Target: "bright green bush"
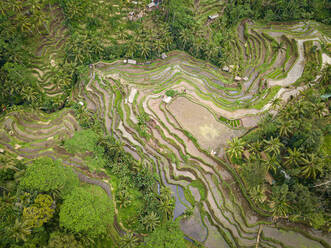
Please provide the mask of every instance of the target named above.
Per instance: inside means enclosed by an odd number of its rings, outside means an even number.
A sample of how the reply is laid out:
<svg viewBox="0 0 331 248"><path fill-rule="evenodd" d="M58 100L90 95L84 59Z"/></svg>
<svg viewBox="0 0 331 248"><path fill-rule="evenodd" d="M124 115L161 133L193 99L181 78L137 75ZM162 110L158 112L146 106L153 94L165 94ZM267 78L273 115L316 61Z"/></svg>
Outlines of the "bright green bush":
<svg viewBox="0 0 331 248"><path fill-rule="evenodd" d="M61 226L73 232L78 233L82 233L94 237L107 233L107 226L113 224L114 209L112 202L108 197L104 191L98 187L90 186L87 188L77 187L66 197L62 206L60 210L60 226Z"/></svg>
<svg viewBox="0 0 331 248"><path fill-rule="evenodd" d="M160 227L158 228L146 238L145 237L144 243L139 247L144 248L185 248L186 246L184 241L184 237L183 233L180 229L178 223L179 222L167 222Z"/></svg>
<svg viewBox="0 0 331 248"><path fill-rule="evenodd" d="M79 184L78 176L69 168L64 167L60 161L55 161L48 157L44 157L36 160L28 167L24 176L20 182L20 187L24 190L31 191L46 192L55 191L59 191L64 194L70 192L73 188Z"/></svg>
<svg viewBox="0 0 331 248"><path fill-rule="evenodd" d="M165 94L167 95L165 96L174 97L177 93L177 91L172 89L168 90L167 90Z"/></svg>
<svg viewBox="0 0 331 248"><path fill-rule="evenodd" d="M77 132L76 132L73 137L67 140L65 140L64 145L67 150L68 151L72 153L83 152L89 151L92 152L96 151L97 148L96 144L98 140L99 139L97 134L91 130L82 130Z"/></svg>

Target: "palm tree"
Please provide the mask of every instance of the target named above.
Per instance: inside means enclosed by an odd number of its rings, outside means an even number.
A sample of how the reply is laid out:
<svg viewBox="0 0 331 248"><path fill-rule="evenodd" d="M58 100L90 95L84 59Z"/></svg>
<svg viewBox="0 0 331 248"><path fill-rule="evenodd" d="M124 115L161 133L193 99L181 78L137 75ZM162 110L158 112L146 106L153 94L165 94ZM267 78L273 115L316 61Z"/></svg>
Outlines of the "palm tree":
<svg viewBox="0 0 331 248"><path fill-rule="evenodd" d="M320 76L319 81L320 81L320 85L328 85L330 81L331 69L331 65L326 65L324 69L320 72Z"/></svg>
<svg viewBox="0 0 331 248"><path fill-rule="evenodd" d="M17 1L10 1L10 4L7 6L12 8L10 9L14 12L20 12L23 8L23 1L19 1L15 0Z"/></svg>
<svg viewBox="0 0 331 248"><path fill-rule="evenodd" d="M155 48L157 52L157 54L159 57L162 52L163 51L164 51L165 46L163 41L159 39L157 39L155 43Z"/></svg>
<svg viewBox="0 0 331 248"><path fill-rule="evenodd" d="M272 209L274 219L278 218L279 217L286 217L289 211L290 207L287 202L288 186L285 184L281 186L277 186L273 187L273 191L271 197L271 202L270 206Z"/></svg>
<svg viewBox="0 0 331 248"><path fill-rule="evenodd" d="M126 234L120 238L120 248L134 248L138 246L138 242L139 240L135 235L134 237L133 233L128 233Z"/></svg>
<svg viewBox="0 0 331 248"><path fill-rule="evenodd" d="M295 109L293 104L289 104L291 105L287 105L286 108L283 108L280 113L280 117L285 120L292 120L295 116Z"/></svg>
<svg viewBox="0 0 331 248"><path fill-rule="evenodd" d="M170 199L172 196L171 197L172 193L172 192L170 188L168 187L162 187L160 191L160 198L163 199Z"/></svg>
<svg viewBox="0 0 331 248"><path fill-rule="evenodd" d="M327 112L327 111L325 103L321 102L314 105L314 113L316 113L318 117L322 118L324 114L325 115Z"/></svg>
<svg viewBox="0 0 331 248"><path fill-rule="evenodd" d="M259 185L255 187L253 187L253 188L249 190L250 195L253 201L257 203L257 202L261 203L265 202L265 201L267 198L265 194L265 190L263 186Z"/></svg>
<svg viewBox="0 0 331 248"><path fill-rule="evenodd" d="M204 43L202 38L200 37L196 37L195 35L193 42L192 51L197 58L201 53L201 51L203 50L204 44L202 43Z"/></svg>
<svg viewBox="0 0 331 248"><path fill-rule="evenodd" d="M260 152L262 148L262 144L264 144L259 140L256 141L256 142L249 144L248 145L248 150L250 153L259 154L259 152Z"/></svg>
<svg viewBox="0 0 331 248"><path fill-rule="evenodd" d="M120 208L124 208L128 207L128 206L131 202L131 198L126 189L123 189L119 191L116 195L116 201L119 205Z"/></svg>
<svg viewBox="0 0 331 248"><path fill-rule="evenodd" d="M244 150L244 148L245 142L241 140L236 137L229 141L228 140L229 147L227 148L227 152L232 160L233 157L234 158L239 158L241 157Z"/></svg>
<svg viewBox="0 0 331 248"><path fill-rule="evenodd" d="M16 167L16 164L14 159L10 157L6 156L1 156L0 159L0 168L5 170L10 169L17 171L21 171L20 169Z"/></svg>
<svg viewBox="0 0 331 248"><path fill-rule="evenodd" d="M126 29L122 26L120 26L117 31L117 36L118 36L120 40L126 40L128 36L125 31Z"/></svg>
<svg viewBox="0 0 331 248"><path fill-rule="evenodd" d="M107 137L103 138L98 141L98 145L102 146L105 150L105 153L114 161L118 162L119 158L123 156L121 155L124 154L124 144L119 140L112 137Z"/></svg>
<svg viewBox="0 0 331 248"><path fill-rule="evenodd" d="M160 207L163 212L164 219L167 220L172 218L174 209L175 208L174 199L172 198L168 199L162 199L160 202Z"/></svg>
<svg viewBox="0 0 331 248"><path fill-rule="evenodd" d="M142 56L146 59L148 57L149 57L151 49L150 47L150 43L146 41L144 41L141 43L140 52L141 56Z"/></svg>
<svg viewBox="0 0 331 248"><path fill-rule="evenodd" d="M313 154L308 154L308 156L307 157L302 159L304 165L301 169L301 173L304 177L316 179L316 178L318 174L323 172L323 168L324 166L323 160L316 155L317 154L311 153Z"/></svg>
<svg viewBox="0 0 331 248"><path fill-rule="evenodd" d="M275 173L279 167L279 163L277 159L277 156L275 155L270 156L269 154L266 154L266 158L267 159L263 160L267 168L267 170L268 172L271 168Z"/></svg>
<svg viewBox="0 0 331 248"><path fill-rule="evenodd" d="M273 42L272 45L272 49L277 52L281 51L280 52L286 51L286 48L284 48L284 41L279 42L281 43L275 42Z"/></svg>
<svg viewBox="0 0 331 248"><path fill-rule="evenodd" d="M0 4L0 12L4 17L5 13L7 13L8 9L8 5L6 1L1 1Z"/></svg>
<svg viewBox="0 0 331 248"><path fill-rule="evenodd" d="M293 133L294 125L294 121L290 120L288 121L281 121L279 129L279 132L280 136L285 136L287 137Z"/></svg>
<svg viewBox="0 0 331 248"><path fill-rule="evenodd" d="M276 109L281 106L283 101L282 100L281 98L275 98L271 103L272 109Z"/></svg>
<svg viewBox="0 0 331 248"><path fill-rule="evenodd" d="M34 30L37 30L40 35L40 33L39 27L41 27L43 23L45 23L47 20L45 16L44 12L40 11L36 13L33 16L33 24L32 24L34 28ZM47 27L46 23L45 26L46 27Z"/></svg>
<svg viewBox="0 0 331 248"><path fill-rule="evenodd" d="M137 41L134 39L130 39L128 43L126 45L127 49L126 54L127 58L128 56L129 58L134 56L134 53L135 55L138 49L137 45Z"/></svg>
<svg viewBox="0 0 331 248"><path fill-rule="evenodd" d="M284 145L280 142L279 138L275 138L271 137L270 140L264 140L265 144L266 142L266 147L265 151L268 152L275 154L273 155L278 155L280 154L280 150Z"/></svg>
<svg viewBox="0 0 331 248"><path fill-rule="evenodd" d="M143 217L142 219L142 223L145 227L146 231L148 231L150 232L155 230L156 228L160 223L158 216L153 212L150 213L150 214Z"/></svg>
<svg viewBox="0 0 331 248"><path fill-rule="evenodd" d="M27 102L31 102L33 103L37 99L38 93L35 89L29 86L23 88L21 93L24 100L29 101Z"/></svg>
<svg viewBox="0 0 331 248"><path fill-rule="evenodd" d="M134 161L134 163L132 165L132 169L136 171L136 172L140 172L142 169L146 167L146 165L144 159L140 159L139 161Z"/></svg>
<svg viewBox="0 0 331 248"><path fill-rule="evenodd" d="M270 206L272 209L274 219L275 219L279 217L286 217L288 212L289 212L289 207L288 203L284 200L276 200L271 202Z"/></svg>
<svg viewBox="0 0 331 248"><path fill-rule="evenodd" d="M15 221L14 227L13 225L10 230L11 231L11 235L16 241L17 242L22 241L20 240L26 241L28 236L31 234L31 227L26 224L28 223L24 222L20 222L17 218Z"/></svg>
<svg viewBox="0 0 331 248"><path fill-rule="evenodd" d="M218 55L218 50L217 46L213 43L210 43L207 47L206 51L205 52L206 55L209 61L212 57L213 57Z"/></svg>
<svg viewBox="0 0 331 248"><path fill-rule="evenodd" d="M306 116L308 114L310 115L312 113L313 109L313 104L311 102L303 100L299 100L299 102L296 106L295 110L296 110L295 112L297 116Z"/></svg>
<svg viewBox="0 0 331 248"><path fill-rule="evenodd" d="M303 155L300 149L294 148L293 149L289 148L288 147L288 151L287 149L289 155L284 157L286 160L284 164L286 165L284 166L298 166L303 160Z"/></svg>
<svg viewBox="0 0 331 248"><path fill-rule="evenodd" d="M164 35L163 35L165 47L167 51L169 51L171 47L171 46L173 43L174 42L173 39L172 35L167 31L167 33L166 31Z"/></svg>
<svg viewBox="0 0 331 248"><path fill-rule="evenodd" d="M190 29L182 29L180 32L179 36L182 44L183 45L183 49L185 49L187 44L191 41L191 38L192 34Z"/></svg>
<svg viewBox="0 0 331 248"><path fill-rule="evenodd" d="M39 12L41 8L40 2L38 1L33 0L29 0L25 2L27 3L26 4L29 9L30 12L31 10L32 15L33 15Z"/></svg>
<svg viewBox="0 0 331 248"><path fill-rule="evenodd" d="M21 32L31 32L32 26L32 25L29 19L25 16L20 14L20 15L17 16L17 22Z"/></svg>
<svg viewBox="0 0 331 248"><path fill-rule="evenodd" d="M146 126L147 122L150 120L149 115L145 112L142 113L137 116L138 121L138 125L141 126Z"/></svg>

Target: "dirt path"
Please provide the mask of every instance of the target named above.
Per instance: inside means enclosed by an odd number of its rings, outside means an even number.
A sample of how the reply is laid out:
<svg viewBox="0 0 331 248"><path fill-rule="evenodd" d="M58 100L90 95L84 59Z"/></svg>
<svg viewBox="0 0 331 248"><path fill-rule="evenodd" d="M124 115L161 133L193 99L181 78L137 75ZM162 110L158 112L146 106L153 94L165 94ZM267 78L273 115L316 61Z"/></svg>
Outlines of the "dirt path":
<svg viewBox="0 0 331 248"><path fill-rule="evenodd" d="M304 51L304 47L303 43L306 41L315 40L320 40L317 38L313 39L309 39L297 40L298 48L298 58L296 62L292 68L288 73L286 78L285 79L275 80L271 79L269 80L269 84L270 86L279 85L283 87L289 86L290 85L297 81L301 76L304 70L305 62Z"/></svg>

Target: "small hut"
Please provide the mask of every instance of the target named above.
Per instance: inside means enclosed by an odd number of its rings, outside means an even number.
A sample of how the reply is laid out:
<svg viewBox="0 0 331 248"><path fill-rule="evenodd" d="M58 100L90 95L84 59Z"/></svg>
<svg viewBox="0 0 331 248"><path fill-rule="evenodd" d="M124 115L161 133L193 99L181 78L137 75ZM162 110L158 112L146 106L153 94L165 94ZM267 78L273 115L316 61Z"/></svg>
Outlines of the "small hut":
<svg viewBox="0 0 331 248"><path fill-rule="evenodd" d="M162 53L161 56L162 59L166 59L167 57L168 56L164 53Z"/></svg>
<svg viewBox="0 0 331 248"><path fill-rule="evenodd" d="M129 12L128 20L129 19L131 21L135 20L134 19L135 14L132 10L132 12Z"/></svg>
<svg viewBox="0 0 331 248"><path fill-rule="evenodd" d="M234 80L237 81L241 81L243 79L241 77L237 76L235 76Z"/></svg>
<svg viewBox="0 0 331 248"><path fill-rule="evenodd" d="M136 65L137 64L136 60L128 59L127 62L129 64Z"/></svg>
<svg viewBox="0 0 331 248"><path fill-rule="evenodd" d="M171 101L172 97L168 96L165 95L162 100L163 102L168 104L170 101Z"/></svg>
<svg viewBox="0 0 331 248"><path fill-rule="evenodd" d="M226 72L229 72L230 68L227 66L223 66L222 70Z"/></svg>
<svg viewBox="0 0 331 248"><path fill-rule="evenodd" d="M213 20L214 20L219 17L219 14L213 14L215 15L210 15L208 16L208 20L212 21Z"/></svg>
<svg viewBox="0 0 331 248"><path fill-rule="evenodd" d="M147 5L148 9L151 9L157 5L153 2L152 2Z"/></svg>

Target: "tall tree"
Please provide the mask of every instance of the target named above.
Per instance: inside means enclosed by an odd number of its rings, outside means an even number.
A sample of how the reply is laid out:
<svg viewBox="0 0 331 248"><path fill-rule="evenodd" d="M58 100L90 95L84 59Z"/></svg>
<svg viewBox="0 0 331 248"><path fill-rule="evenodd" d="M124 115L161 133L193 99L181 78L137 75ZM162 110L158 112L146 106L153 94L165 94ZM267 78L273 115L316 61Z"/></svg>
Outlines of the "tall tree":
<svg viewBox="0 0 331 248"><path fill-rule="evenodd" d="M295 167L299 165L303 160L303 154L299 148L298 150L295 146L293 149L289 148L288 149L288 156L283 157L286 159L286 160L284 164L289 167Z"/></svg>
<svg viewBox="0 0 331 248"><path fill-rule="evenodd" d="M265 149L266 152L269 152L275 155L279 155L281 150L280 150L284 145L280 142L279 138L275 138L271 137L270 140L264 140L265 144L266 144Z"/></svg>
<svg viewBox="0 0 331 248"><path fill-rule="evenodd" d="M316 179L317 175L323 172L323 169L324 165L323 160L316 155L317 154L311 153L313 154L309 154L304 158L302 158L303 164L304 164L301 169L301 173L304 177L309 178Z"/></svg>
<svg viewBox="0 0 331 248"><path fill-rule="evenodd" d="M160 222L158 216L153 212L151 212L151 213L147 215L142 218L142 223L145 227L146 231L150 231L149 232L153 231L159 226Z"/></svg>
<svg viewBox="0 0 331 248"><path fill-rule="evenodd" d="M227 148L227 152L232 160L232 158L239 158L241 157L244 150L244 144L245 144L243 140L239 139L236 137L229 141L228 140L229 147Z"/></svg>
<svg viewBox="0 0 331 248"><path fill-rule="evenodd" d="M107 233L107 226L113 222L113 218L114 210L112 203L103 190L94 186L90 186L89 188L85 188L77 187L73 189L70 195L66 196L60 210L60 226L65 228L73 232L78 233L82 233L91 237L96 237Z"/></svg>

